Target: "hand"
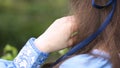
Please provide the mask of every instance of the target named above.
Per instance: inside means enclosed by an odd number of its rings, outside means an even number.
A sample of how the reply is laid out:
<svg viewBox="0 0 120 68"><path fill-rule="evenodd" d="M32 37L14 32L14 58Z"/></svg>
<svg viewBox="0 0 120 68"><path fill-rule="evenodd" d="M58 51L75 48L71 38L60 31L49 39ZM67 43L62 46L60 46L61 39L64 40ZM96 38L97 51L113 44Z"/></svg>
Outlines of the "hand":
<svg viewBox="0 0 120 68"><path fill-rule="evenodd" d="M72 46L76 41L78 31L77 33L78 29L77 26L77 22L76 24L75 20L74 16L69 16L65 17L58 19L54 22L53 23L44 33L35 40L35 44L37 48L44 52L48 52L47 53L56 51L61 49L65 49L64 48Z"/></svg>

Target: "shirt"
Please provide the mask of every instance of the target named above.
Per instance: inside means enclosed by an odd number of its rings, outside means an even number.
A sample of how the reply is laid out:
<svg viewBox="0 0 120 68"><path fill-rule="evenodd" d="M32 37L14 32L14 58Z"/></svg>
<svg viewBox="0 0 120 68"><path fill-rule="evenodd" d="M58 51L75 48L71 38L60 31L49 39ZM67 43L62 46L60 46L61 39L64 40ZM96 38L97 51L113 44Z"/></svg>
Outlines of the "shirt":
<svg viewBox="0 0 120 68"><path fill-rule="evenodd" d="M41 52L43 51L38 50L38 48L36 48L34 42L35 38L32 38L28 40L28 41L25 45L21 50L17 56L13 61L9 61L1 59L0 60L0 68L40 68L40 67L44 62L47 58L49 54L47 53ZM59 68L112 68L112 65L109 61L109 60L99 56L100 57L92 58L94 57L93 55L85 54L81 54L76 56L75 56L67 60L60 65ZM98 50L93 50L92 52L93 54L97 54L108 57L110 56L106 54L105 53Z"/></svg>
<svg viewBox="0 0 120 68"><path fill-rule="evenodd" d="M88 54L81 54L73 57L65 61L61 64L59 68L75 68L73 67L78 68L112 68L112 64L110 62L107 58L110 58L108 54L99 50L95 49L90 53L95 54L93 55ZM98 55L100 56L96 57L94 55Z"/></svg>

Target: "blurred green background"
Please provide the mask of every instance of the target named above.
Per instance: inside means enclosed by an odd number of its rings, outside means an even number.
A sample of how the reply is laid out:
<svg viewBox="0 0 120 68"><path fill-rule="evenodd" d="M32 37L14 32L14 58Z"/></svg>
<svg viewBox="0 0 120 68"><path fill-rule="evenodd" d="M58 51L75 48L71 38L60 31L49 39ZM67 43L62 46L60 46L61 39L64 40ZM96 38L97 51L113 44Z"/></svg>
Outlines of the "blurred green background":
<svg viewBox="0 0 120 68"><path fill-rule="evenodd" d="M49 25L56 19L64 16L68 14L68 0L0 0L0 54L1 58L11 60L16 56L18 52L23 46L30 37L37 37L44 32ZM62 52L57 52L50 54L55 57L49 57L48 61L55 60L54 58L56 58L60 56L60 54L63 54L64 52L64 51Z"/></svg>

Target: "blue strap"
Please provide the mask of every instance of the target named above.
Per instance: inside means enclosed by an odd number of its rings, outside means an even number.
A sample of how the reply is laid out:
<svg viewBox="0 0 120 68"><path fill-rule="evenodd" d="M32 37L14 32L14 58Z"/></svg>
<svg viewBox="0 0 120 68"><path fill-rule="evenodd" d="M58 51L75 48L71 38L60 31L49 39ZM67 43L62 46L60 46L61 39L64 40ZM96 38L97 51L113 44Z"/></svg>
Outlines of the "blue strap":
<svg viewBox="0 0 120 68"><path fill-rule="evenodd" d="M95 2L95 0L92 0L92 6L98 9L100 9L105 8L111 5L112 3L113 5L113 0L110 0L107 2L108 3L103 6L97 5Z"/></svg>
<svg viewBox="0 0 120 68"><path fill-rule="evenodd" d="M107 7L112 5L112 9L108 16L106 18L102 25L99 27L97 31L84 40L78 44L73 47L70 51L57 60L52 66L56 65L56 64L65 59L67 59L65 58L75 53L81 49L82 48L86 46L96 38L107 26L110 22L111 21L115 11L116 5L116 0L109 0L109 1L106 5L102 6L96 4L94 0L92 0L92 6L98 9L106 8Z"/></svg>

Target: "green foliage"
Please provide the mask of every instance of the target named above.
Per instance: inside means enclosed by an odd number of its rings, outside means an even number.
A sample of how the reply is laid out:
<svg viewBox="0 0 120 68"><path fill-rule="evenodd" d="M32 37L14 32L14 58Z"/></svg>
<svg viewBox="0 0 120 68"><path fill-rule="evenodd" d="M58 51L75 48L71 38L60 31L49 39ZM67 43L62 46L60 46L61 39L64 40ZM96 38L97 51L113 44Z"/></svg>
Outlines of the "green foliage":
<svg viewBox="0 0 120 68"><path fill-rule="evenodd" d="M17 47L12 46L8 44L7 44L4 49L4 55L0 58L8 60L13 60L16 56L18 52L19 51L15 48Z"/></svg>
<svg viewBox="0 0 120 68"><path fill-rule="evenodd" d="M0 0L0 49L0 56L5 59L10 59L10 60L14 58L16 53L14 55L14 50L16 52L18 51L14 49L17 48L18 50L19 51L30 37L37 37L44 32L49 25L56 19L66 15L68 14L68 10L67 5L68 5L67 0ZM4 51L2 50L6 43L8 43L12 45L15 47L7 45L4 50ZM8 53L9 49L13 53ZM56 56L56 54L53 55ZM7 47L8 49L6 49ZM58 52L57 53L58 55ZM3 53L5 54L2 54Z"/></svg>
<svg viewBox="0 0 120 68"><path fill-rule="evenodd" d="M32 36L36 36L34 37L38 36L43 33L50 24L56 19L65 15L66 13L67 15L67 8L65 8L66 6L66 2L68 1L60 0L0 0L0 43L3 47L6 43L9 43L13 45L15 45L19 48L21 48L21 45L25 45L22 43L24 43Z"/></svg>
<svg viewBox="0 0 120 68"><path fill-rule="evenodd" d="M51 53L46 62L47 63L55 62L59 57L60 59L60 55L61 56L68 52L69 48L65 48L65 49Z"/></svg>

